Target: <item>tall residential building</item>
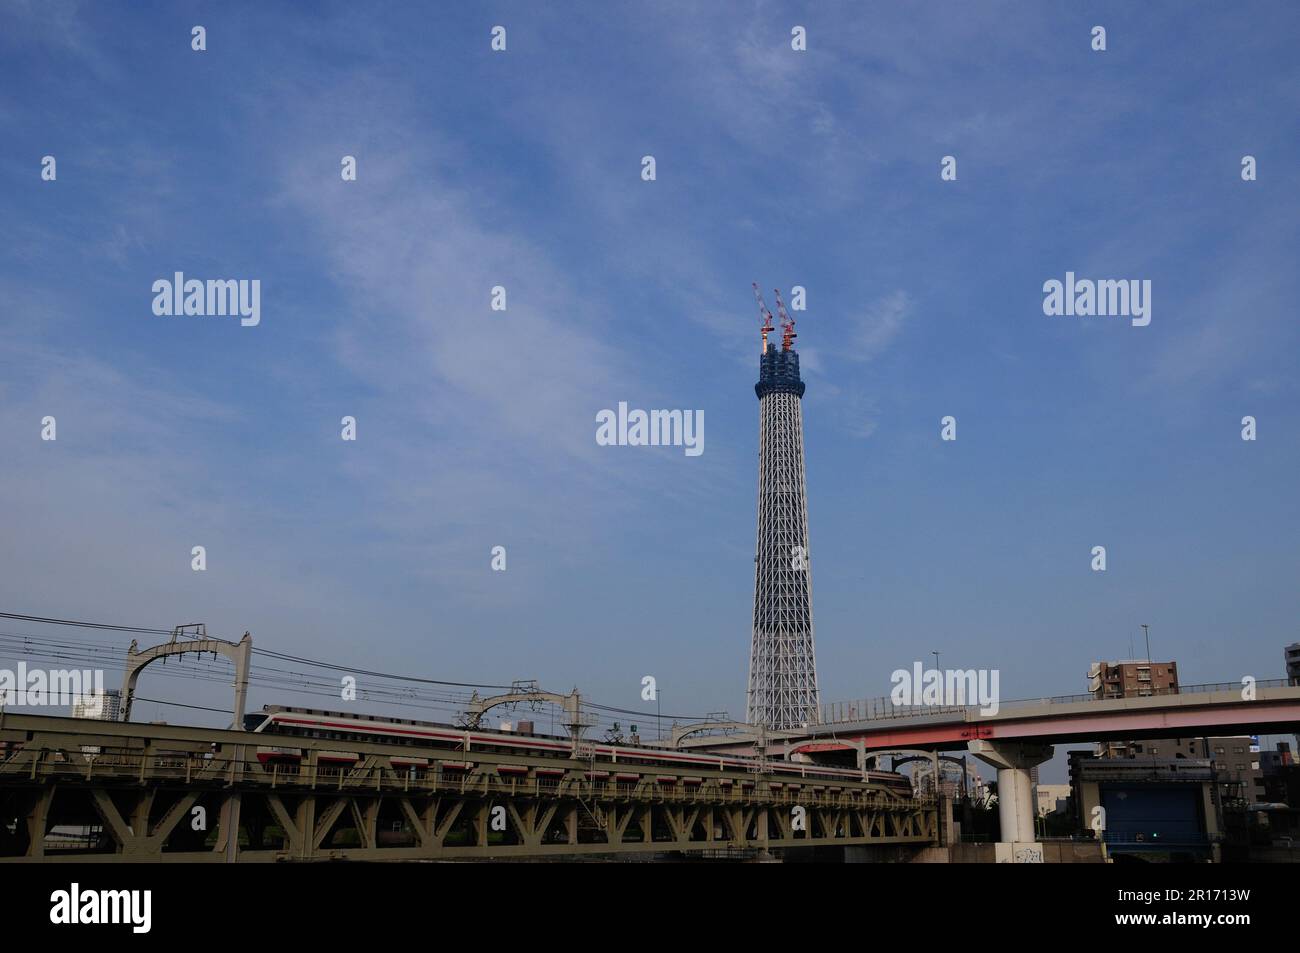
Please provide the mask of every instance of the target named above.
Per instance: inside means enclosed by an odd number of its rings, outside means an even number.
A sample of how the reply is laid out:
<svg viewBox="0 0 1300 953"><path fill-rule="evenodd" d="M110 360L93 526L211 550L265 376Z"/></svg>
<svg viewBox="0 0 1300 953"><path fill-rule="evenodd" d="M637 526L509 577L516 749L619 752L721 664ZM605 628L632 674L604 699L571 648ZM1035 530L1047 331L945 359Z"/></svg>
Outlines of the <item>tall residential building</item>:
<svg viewBox="0 0 1300 953"><path fill-rule="evenodd" d="M1150 660L1123 660L1119 661L1093 663L1088 672L1088 685L1090 693L1099 699L1144 696L1159 694L1174 694L1179 691L1176 662L1154 662Z"/></svg>
<svg viewBox="0 0 1300 953"><path fill-rule="evenodd" d="M763 325L759 380L755 387L760 406L759 474L753 620L746 721L775 729L792 729L817 720L819 703L815 659L801 399L805 391L793 342L794 326L777 292L777 303L784 327L780 349L768 341L773 319L755 285Z"/></svg>
<svg viewBox="0 0 1300 953"><path fill-rule="evenodd" d="M71 704L71 717L76 718L110 721L118 721L121 717L121 695L119 690L109 689L96 696ZM80 751L86 755L97 755L102 752L100 746L80 745Z"/></svg>
<svg viewBox="0 0 1300 953"><path fill-rule="evenodd" d="M1288 684L1293 686L1300 685L1300 642L1296 642L1285 647L1284 651L1285 655L1286 673Z"/></svg>
<svg viewBox="0 0 1300 953"><path fill-rule="evenodd" d="M121 713L120 696L120 691L115 689L105 690L101 695L82 701L73 703L71 707L71 717L110 721L120 720Z"/></svg>

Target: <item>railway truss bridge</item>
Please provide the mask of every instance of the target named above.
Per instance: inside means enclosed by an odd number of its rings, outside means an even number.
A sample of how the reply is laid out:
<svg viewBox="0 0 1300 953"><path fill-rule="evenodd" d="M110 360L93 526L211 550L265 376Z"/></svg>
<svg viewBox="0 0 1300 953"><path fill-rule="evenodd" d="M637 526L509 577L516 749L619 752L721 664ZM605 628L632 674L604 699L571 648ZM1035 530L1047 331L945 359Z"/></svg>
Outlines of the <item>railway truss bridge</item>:
<svg viewBox="0 0 1300 953"><path fill-rule="evenodd" d="M703 764L670 768L620 760L595 760L266 735L240 731L0 713L0 861L422 861L468 859L528 859L640 853L752 851L826 846L929 845L938 837L934 803L909 798L872 781L777 777L766 771ZM287 765L274 758L276 744L292 745L299 759Z"/></svg>

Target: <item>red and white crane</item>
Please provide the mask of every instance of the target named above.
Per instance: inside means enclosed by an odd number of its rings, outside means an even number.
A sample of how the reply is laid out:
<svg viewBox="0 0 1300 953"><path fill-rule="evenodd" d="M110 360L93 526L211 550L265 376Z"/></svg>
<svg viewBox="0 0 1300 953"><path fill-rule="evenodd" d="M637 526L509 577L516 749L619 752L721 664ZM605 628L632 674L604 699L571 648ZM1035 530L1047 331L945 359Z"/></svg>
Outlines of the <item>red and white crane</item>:
<svg viewBox="0 0 1300 953"><path fill-rule="evenodd" d="M791 350L793 340L798 336L794 330L795 322L787 311L781 297L780 289L774 289L778 309L778 313L782 320L783 334L783 350Z"/></svg>

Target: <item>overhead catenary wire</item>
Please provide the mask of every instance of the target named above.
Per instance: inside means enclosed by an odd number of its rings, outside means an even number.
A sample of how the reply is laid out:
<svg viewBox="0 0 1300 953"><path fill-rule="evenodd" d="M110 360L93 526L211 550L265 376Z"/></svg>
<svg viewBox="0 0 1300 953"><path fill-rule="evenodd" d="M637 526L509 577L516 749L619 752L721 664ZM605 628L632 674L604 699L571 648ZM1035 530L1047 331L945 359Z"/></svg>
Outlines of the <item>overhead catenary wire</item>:
<svg viewBox="0 0 1300 953"><path fill-rule="evenodd" d="M460 687L510 690L513 686L506 684L458 682L379 672L281 653L254 646L253 653L344 672L424 684L434 684ZM82 621L13 613L0 612L0 617L20 621L147 634L170 636L176 630Z"/></svg>
<svg viewBox="0 0 1300 953"><path fill-rule="evenodd" d="M170 635L174 630L131 626L126 626L104 623L97 623L4 612L0 612L0 617L19 621L43 623L95 629L104 629L145 634Z"/></svg>
<svg viewBox="0 0 1300 953"><path fill-rule="evenodd" d="M454 713L464 709L470 699L467 693L432 693L411 688L381 687L358 687L358 697L400 707ZM116 663L122 655L100 647L70 651L63 647L40 649L41 643L26 637L14 637L0 632L0 651L35 659L65 664L76 663L98 666ZM304 673L264 667L250 672L249 682L270 691L337 699L339 695L337 683L314 678ZM150 676L172 680L181 679L229 684L232 676L220 670L223 666L200 660L191 661L178 657L169 659Z"/></svg>
<svg viewBox="0 0 1300 953"><path fill-rule="evenodd" d="M0 632L0 651L64 664L79 663L95 666L116 665L125 652L108 647L66 640L42 639ZM453 717L463 713L472 699L467 693L435 692L422 687L382 686L357 686L357 699L396 708L427 712ZM338 701L340 687L334 681L312 677L309 673L260 665L249 673L249 684L278 695L289 694ZM185 657L168 658L153 674L152 678L230 684L231 675L223 662L207 660L201 656L192 660ZM638 718L648 713L596 703L583 703L583 709L593 730L612 730L621 723L603 712ZM536 710L542 704L522 700L516 705L530 705Z"/></svg>
<svg viewBox="0 0 1300 953"><path fill-rule="evenodd" d="M166 706L221 713L222 714L229 714L226 709L207 706L202 706L190 704L136 696L135 701L141 702L157 704Z"/></svg>
<svg viewBox="0 0 1300 953"><path fill-rule="evenodd" d="M517 690L516 684L462 682L382 672L255 647L253 654L322 670L422 686L494 690L506 695ZM81 661L99 664L119 662L126 650L64 639L40 639L9 633L0 633L0 648L28 647L24 654L62 661ZM358 697L402 707L459 713L470 703L470 696L463 693L436 694L418 689L398 689L394 687L358 687ZM306 673L260 665L249 674L249 682L271 690L334 698L339 698L338 684L319 680ZM176 630L67 619L0 611L0 618L26 622L137 634L169 636ZM649 712L603 704L583 699L582 710L592 716L593 728L611 728L618 723L609 714L638 718L652 717ZM210 681L228 681L229 676L209 674L210 670L182 658L172 658L166 672L157 673L169 677L185 677ZM707 721L707 716L663 713L662 717L685 722ZM48 645L56 651L32 653L29 648L35 645Z"/></svg>

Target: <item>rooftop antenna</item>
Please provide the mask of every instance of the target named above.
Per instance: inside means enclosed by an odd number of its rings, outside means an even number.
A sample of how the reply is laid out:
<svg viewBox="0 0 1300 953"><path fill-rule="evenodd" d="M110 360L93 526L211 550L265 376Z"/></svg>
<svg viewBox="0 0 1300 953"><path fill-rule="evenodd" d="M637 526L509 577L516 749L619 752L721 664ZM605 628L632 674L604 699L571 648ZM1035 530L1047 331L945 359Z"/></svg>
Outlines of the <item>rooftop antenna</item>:
<svg viewBox="0 0 1300 953"><path fill-rule="evenodd" d="M768 335L774 328L773 321L773 317L770 311L767 307L758 286L755 281L752 285L755 297L763 323L761 329L763 348L762 353L766 354L768 345Z"/></svg>
<svg viewBox="0 0 1300 953"><path fill-rule="evenodd" d="M774 289L778 308L778 313L782 319L783 335L783 351L791 350L793 341L797 336L794 330L795 323L784 306L779 289Z"/></svg>

